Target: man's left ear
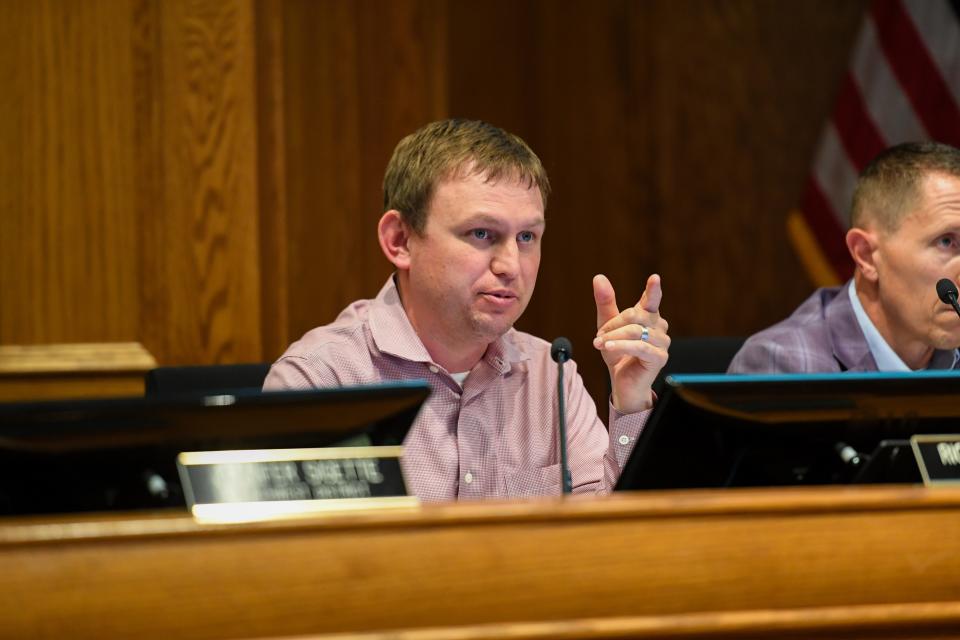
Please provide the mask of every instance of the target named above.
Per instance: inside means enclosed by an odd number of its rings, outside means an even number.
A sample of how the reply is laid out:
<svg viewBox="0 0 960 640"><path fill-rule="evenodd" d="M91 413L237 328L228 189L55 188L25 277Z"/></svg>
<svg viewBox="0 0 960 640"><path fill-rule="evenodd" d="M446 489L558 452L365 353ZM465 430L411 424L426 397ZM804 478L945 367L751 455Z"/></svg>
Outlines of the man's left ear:
<svg viewBox="0 0 960 640"><path fill-rule="evenodd" d="M410 230L398 210L389 210L383 214L378 225L378 239L382 250L389 261L399 270L409 269L410 263L409 241L410 237Z"/></svg>
<svg viewBox="0 0 960 640"><path fill-rule="evenodd" d="M876 261L876 252L878 245L877 232L855 227L847 232L845 239L848 250L856 265L866 279L870 281L877 281L878 273Z"/></svg>

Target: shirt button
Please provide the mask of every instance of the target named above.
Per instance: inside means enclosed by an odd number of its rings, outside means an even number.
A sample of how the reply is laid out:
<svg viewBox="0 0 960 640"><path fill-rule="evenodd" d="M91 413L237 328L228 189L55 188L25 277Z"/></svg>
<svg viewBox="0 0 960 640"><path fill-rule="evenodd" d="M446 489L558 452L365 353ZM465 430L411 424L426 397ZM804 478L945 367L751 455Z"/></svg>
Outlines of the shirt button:
<svg viewBox="0 0 960 640"><path fill-rule="evenodd" d="M438 367L434 365L430 365L429 368L430 371L435 374L439 372L439 368Z"/></svg>
<svg viewBox="0 0 960 640"><path fill-rule="evenodd" d="M467 484L471 484L473 480L473 475L472 473L468 471L464 476L464 482Z"/></svg>
<svg viewBox="0 0 960 640"><path fill-rule="evenodd" d="M624 435L621 435L618 440L619 444L624 445L625 445L629 444L631 440L628 436Z"/></svg>

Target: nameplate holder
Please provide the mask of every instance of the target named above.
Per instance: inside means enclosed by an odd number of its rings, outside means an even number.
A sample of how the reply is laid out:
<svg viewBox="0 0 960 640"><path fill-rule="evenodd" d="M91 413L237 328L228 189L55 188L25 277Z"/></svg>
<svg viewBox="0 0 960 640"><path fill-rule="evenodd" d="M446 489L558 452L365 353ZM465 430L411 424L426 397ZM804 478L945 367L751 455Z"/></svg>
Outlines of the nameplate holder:
<svg viewBox="0 0 960 640"><path fill-rule="evenodd" d="M960 435L914 435L909 439L925 486L960 485Z"/></svg>
<svg viewBox="0 0 960 640"><path fill-rule="evenodd" d="M400 466L402 446L364 446L350 447L183 452L178 456L177 465L187 504L196 520L207 523L232 523L274 520L356 510L406 508L417 506L418 500L407 493Z"/></svg>

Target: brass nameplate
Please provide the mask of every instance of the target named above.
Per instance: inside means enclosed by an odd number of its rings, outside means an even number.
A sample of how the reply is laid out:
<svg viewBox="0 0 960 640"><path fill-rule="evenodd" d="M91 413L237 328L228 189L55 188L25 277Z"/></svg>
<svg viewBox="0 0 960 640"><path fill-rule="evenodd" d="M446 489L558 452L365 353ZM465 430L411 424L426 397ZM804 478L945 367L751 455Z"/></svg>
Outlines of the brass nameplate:
<svg viewBox="0 0 960 640"><path fill-rule="evenodd" d="M178 469L188 506L196 519L205 522L244 522L313 515L335 511L380 508L410 507L417 504L416 498L407 495L400 465L402 446L366 446L362 447L184 452L177 457Z"/></svg>
<svg viewBox="0 0 960 640"><path fill-rule="evenodd" d="M910 438L912 448L925 485L927 486L960 484L960 435L915 435Z"/></svg>

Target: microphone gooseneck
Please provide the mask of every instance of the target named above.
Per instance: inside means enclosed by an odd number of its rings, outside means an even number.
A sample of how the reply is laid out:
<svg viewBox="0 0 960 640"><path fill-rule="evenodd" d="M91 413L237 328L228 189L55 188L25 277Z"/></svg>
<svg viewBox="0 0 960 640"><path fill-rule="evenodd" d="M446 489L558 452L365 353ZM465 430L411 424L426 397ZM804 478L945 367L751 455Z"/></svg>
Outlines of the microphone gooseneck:
<svg viewBox="0 0 960 640"><path fill-rule="evenodd" d="M551 344L551 358L558 363L558 406L559 422L560 462L562 493L567 494L572 493L572 478L568 463L563 377L563 363L572 357L572 345L568 338L559 337Z"/></svg>
<svg viewBox="0 0 960 640"><path fill-rule="evenodd" d="M960 304L958 304L958 289L955 283L949 279L945 278L937 281L936 288L939 299L946 304L950 304L960 317Z"/></svg>

